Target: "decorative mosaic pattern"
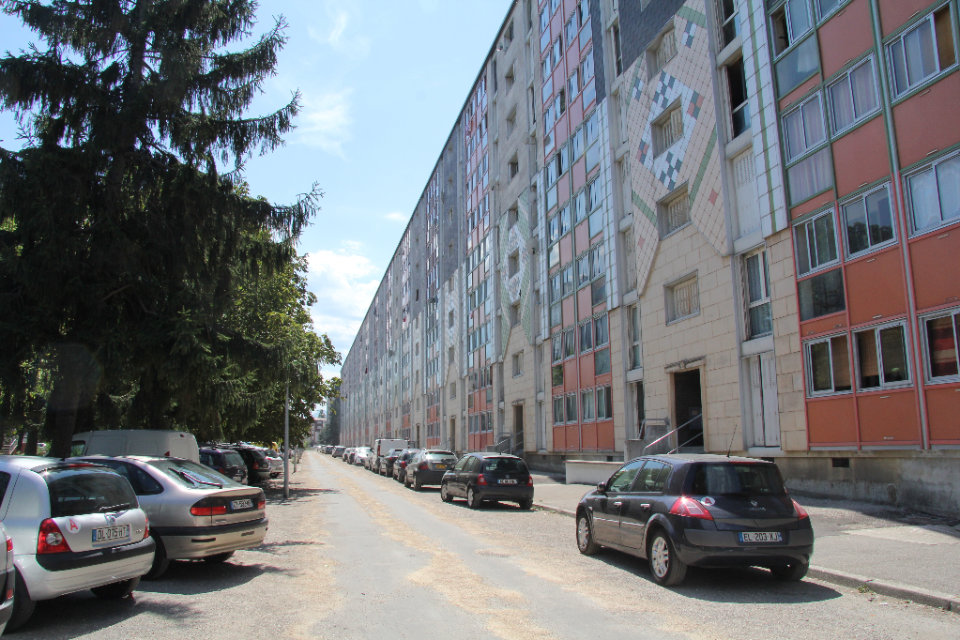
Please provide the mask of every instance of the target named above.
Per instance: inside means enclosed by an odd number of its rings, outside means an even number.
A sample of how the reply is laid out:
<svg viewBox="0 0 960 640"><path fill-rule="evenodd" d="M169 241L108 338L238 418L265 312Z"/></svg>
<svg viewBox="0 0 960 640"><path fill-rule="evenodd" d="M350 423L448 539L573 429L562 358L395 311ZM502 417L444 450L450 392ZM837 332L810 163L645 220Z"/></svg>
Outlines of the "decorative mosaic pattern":
<svg viewBox="0 0 960 640"><path fill-rule="evenodd" d="M529 237L529 210L528 193L524 192L518 200L518 218L515 224L508 228L509 223L508 214L501 215L498 225L500 253L499 258L501 279L500 296L501 313L500 328L502 357L506 355L511 329L509 318L510 306L520 302L520 322L529 343L533 343L533 326L530 279L530 263L526 248ZM518 272L512 276L507 275L508 256L518 253Z"/></svg>
<svg viewBox="0 0 960 640"><path fill-rule="evenodd" d="M683 45L689 48L693 46L694 39L697 29L697 24L691 21L687 23L687 25L683 32L681 39Z"/></svg>

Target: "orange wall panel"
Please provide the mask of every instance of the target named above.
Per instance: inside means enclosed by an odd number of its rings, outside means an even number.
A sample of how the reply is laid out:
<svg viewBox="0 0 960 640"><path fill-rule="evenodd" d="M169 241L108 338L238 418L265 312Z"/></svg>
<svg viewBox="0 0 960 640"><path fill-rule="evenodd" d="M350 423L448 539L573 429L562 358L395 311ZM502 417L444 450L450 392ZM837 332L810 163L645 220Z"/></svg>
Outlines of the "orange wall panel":
<svg viewBox="0 0 960 640"><path fill-rule="evenodd" d="M571 171L572 181L573 179L573 189L574 193L581 189L585 184L586 179L585 174L585 157L581 156L579 160L573 164ZM571 106L571 112L573 109Z"/></svg>
<svg viewBox="0 0 960 640"><path fill-rule="evenodd" d="M960 297L960 279L957 275L957 258L960 254L960 227L954 227L938 233L933 233L910 244L911 261L913 268L913 279L918 310L956 302Z"/></svg>
<svg viewBox="0 0 960 640"><path fill-rule="evenodd" d="M595 371L593 353L580 357L580 388L589 388L595 385Z"/></svg>
<svg viewBox="0 0 960 640"><path fill-rule="evenodd" d="M578 451L581 449L580 440L580 428L578 424L574 424L566 426L566 451Z"/></svg>
<svg viewBox="0 0 960 640"><path fill-rule="evenodd" d="M934 84L926 91L912 97L894 107L894 119L897 136L898 149L901 165L905 167L924 160L932 151L945 149L960 142L960 120L957 116L957 101L960 94L960 73L955 71Z"/></svg>
<svg viewBox="0 0 960 640"><path fill-rule="evenodd" d="M572 236L568 234L562 238L559 243L560 251L560 262L562 269L573 259Z"/></svg>
<svg viewBox="0 0 960 640"><path fill-rule="evenodd" d="M591 316L591 287L585 287L577 292L578 321L585 320Z"/></svg>
<svg viewBox="0 0 960 640"><path fill-rule="evenodd" d="M921 437L917 412L917 398L913 388L882 393L876 393L858 397L858 401L861 441L865 443L881 444L888 442L919 441Z"/></svg>
<svg viewBox="0 0 960 640"><path fill-rule="evenodd" d="M557 182L558 203L560 207L564 206L569 200L570 178L570 173L566 172Z"/></svg>
<svg viewBox="0 0 960 640"><path fill-rule="evenodd" d="M572 359L564 362L564 388L566 392L571 392L578 389L577 374L577 359Z"/></svg>
<svg viewBox="0 0 960 640"><path fill-rule="evenodd" d="M938 386L927 388L927 409L931 441L960 441L960 387L951 387Z"/></svg>
<svg viewBox="0 0 960 640"><path fill-rule="evenodd" d="M804 339L818 334L841 330L847 326L847 320L844 313L841 313L805 322L801 324L801 335Z"/></svg>
<svg viewBox="0 0 960 640"><path fill-rule="evenodd" d="M879 115L865 124L837 140L832 146L837 192L841 198L855 191L866 184L875 182L891 174L891 168L883 118Z"/></svg>
<svg viewBox="0 0 960 640"><path fill-rule="evenodd" d="M818 195L791 209L791 219L795 220L800 217L807 214L827 207L834 202L835 189L831 189Z"/></svg>
<svg viewBox="0 0 960 640"><path fill-rule="evenodd" d="M562 316L563 326L566 327L576 323L574 296L569 296L562 301Z"/></svg>
<svg viewBox="0 0 960 640"><path fill-rule="evenodd" d="M614 422L612 421L603 422L597 423L597 427L598 449L602 451L613 451L615 447L614 426Z"/></svg>
<svg viewBox="0 0 960 640"><path fill-rule="evenodd" d="M786 110L822 82L821 81L821 75L818 73L805 82L786 96L781 99L779 103L779 107L781 111Z"/></svg>
<svg viewBox="0 0 960 640"><path fill-rule="evenodd" d="M847 285L846 294L851 323L856 325L879 319L875 316L889 317L906 313L907 307L905 296L901 251L899 246L896 245L868 257L849 264L846 269Z"/></svg>
<svg viewBox="0 0 960 640"><path fill-rule="evenodd" d="M819 40L821 51L821 66L824 77L831 77L851 59L858 58L874 45L870 9L868 0L855 0L831 18L819 29Z"/></svg>
<svg viewBox="0 0 960 640"><path fill-rule="evenodd" d="M851 443L857 441L857 434L854 410L854 398L852 396L808 401L807 408L809 440L812 445L817 445L837 443Z"/></svg>
<svg viewBox="0 0 960 640"><path fill-rule="evenodd" d="M885 37L904 24L912 15L929 7L936 2L929 0L879 0L880 15L882 31Z"/></svg>
<svg viewBox="0 0 960 640"><path fill-rule="evenodd" d="M555 451L561 451L566 449L565 428L562 426L555 426L553 429L553 447Z"/></svg>
<svg viewBox="0 0 960 640"><path fill-rule="evenodd" d="M586 451L594 451L598 449L598 440L597 427L596 423L584 423L581 428L582 440L582 449Z"/></svg>

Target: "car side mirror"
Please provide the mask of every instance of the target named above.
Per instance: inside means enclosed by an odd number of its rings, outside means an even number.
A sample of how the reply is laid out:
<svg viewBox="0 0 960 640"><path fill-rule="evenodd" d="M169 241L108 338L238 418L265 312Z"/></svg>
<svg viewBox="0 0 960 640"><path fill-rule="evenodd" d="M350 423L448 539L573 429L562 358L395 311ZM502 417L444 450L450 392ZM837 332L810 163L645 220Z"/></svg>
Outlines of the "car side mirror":
<svg viewBox="0 0 960 640"><path fill-rule="evenodd" d="M600 493L606 493L607 488L606 483L607 482L599 482L597 486L597 491Z"/></svg>

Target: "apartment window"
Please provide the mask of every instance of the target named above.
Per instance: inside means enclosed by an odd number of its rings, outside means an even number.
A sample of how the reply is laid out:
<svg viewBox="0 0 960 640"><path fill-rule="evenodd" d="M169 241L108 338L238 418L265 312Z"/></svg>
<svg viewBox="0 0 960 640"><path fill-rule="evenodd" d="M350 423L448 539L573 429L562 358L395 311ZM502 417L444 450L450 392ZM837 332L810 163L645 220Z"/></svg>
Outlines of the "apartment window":
<svg viewBox="0 0 960 640"><path fill-rule="evenodd" d="M569 100L573 101L580 91L579 80L579 68L574 69L567 82L567 88L569 96Z"/></svg>
<svg viewBox="0 0 960 640"><path fill-rule="evenodd" d="M512 355L512 361L513 377L518 377L523 375L523 351L517 353Z"/></svg>
<svg viewBox="0 0 960 640"><path fill-rule="evenodd" d="M552 364L563 360L563 333L557 333L551 338L551 342Z"/></svg>
<svg viewBox="0 0 960 640"><path fill-rule="evenodd" d="M576 161L583 154L584 148L584 140L585 128L581 127L576 130L571 138L572 156L571 162Z"/></svg>
<svg viewBox="0 0 960 640"><path fill-rule="evenodd" d="M453 346L449 346L451 347L448 347L448 363L452 363L454 361L455 355L455 349Z"/></svg>
<svg viewBox="0 0 960 640"><path fill-rule="evenodd" d="M568 44L573 42L577 38L578 28L576 12L574 12L564 26L564 34Z"/></svg>
<svg viewBox="0 0 960 640"><path fill-rule="evenodd" d="M587 190L588 194L589 212L593 212L595 210L601 205L603 197L603 191L602 184L599 179L596 179L588 185Z"/></svg>
<svg viewBox="0 0 960 640"><path fill-rule="evenodd" d="M591 279L590 272L590 258L589 253L586 253L577 260L577 287L579 288L590 283Z"/></svg>
<svg viewBox="0 0 960 640"><path fill-rule="evenodd" d="M612 36L614 48L615 68L616 75L619 76L623 71L623 67L619 25L614 25L612 31Z"/></svg>
<svg viewBox="0 0 960 640"><path fill-rule="evenodd" d="M577 393L566 394L565 399L565 414L567 423L573 422L573 423L577 422L578 411L577 406Z"/></svg>
<svg viewBox="0 0 960 640"><path fill-rule="evenodd" d="M895 235L893 225L889 183L866 193L842 205L843 218L846 230L847 252L851 257L894 241Z"/></svg>
<svg viewBox="0 0 960 640"><path fill-rule="evenodd" d="M512 180L519 172L519 163L518 158L515 154L510 160L508 164L508 172L509 180Z"/></svg>
<svg viewBox="0 0 960 640"><path fill-rule="evenodd" d="M519 252L515 252L515 253L509 256L507 260L508 273L508 277L512 277L516 275L519 271Z"/></svg>
<svg viewBox="0 0 960 640"><path fill-rule="evenodd" d="M551 306L549 311L550 315L549 319L551 327L556 326L561 324L562 320L562 308L559 302Z"/></svg>
<svg viewBox="0 0 960 640"><path fill-rule="evenodd" d="M836 269L802 280L798 284L801 322L818 317L840 312L845 310L845 301L843 277L841 269Z"/></svg>
<svg viewBox="0 0 960 640"><path fill-rule="evenodd" d="M751 124L743 58L726 66L729 100L731 111L732 125L731 138L735 138L748 130Z"/></svg>
<svg viewBox="0 0 960 640"><path fill-rule="evenodd" d="M719 0L718 4L719 6L718 17L720 24L719 32L721 37L720 49L722 49L734 41L740 32L740 24L738 11L737 0Z"/></svg>
<svg viewBox="0 0 960 640"><path fill-rule="evenodd" d="M665 152L668 148L681 139L683 135L683 113L679 104L677 104L662 114L654 124L653 129L654 136L655 155L658 156Z"/></svg>
<svg viewBox="0 0 960 640"><path fill-rule="evenodd" d="M825 148L802 160L788 169L788 182L790 189L790 198L792 206L798 204L830 188L833 184L833 174L831 157L829 148Z"/></svg>
<svg viewBox="0 0 960 640"><path fill-rule="evenodd" d="M649 78L654 77L677 52L675 31L670 28L648 51L648 66L651 70Z"/></svg>
<svg viewBox="0 0 960 640"><path fill-rule="evenodd" d="M582 420L583 422L594 421L596 416L595 411L594 391L592 390L586 390L581 392L581 402Z"/></svg>
<svg viewBox="0 0 960 640"><path fill-rule="evenodd" d="M830 105L833 133L838 133L852 126L879 110L879 105L873 59L869 58L851 70L840 79L829 86L827 92Z"/></svg>
<svg viewBox="0 0 960 640"><path fill-rule="evenodd" d="M642 367L641 335L640 328L640 310L638 304L628 307L629 368L632 370Z"/></svg>
<svg viewBox="0 0 960 640"><path fill-rule="evenodd" d="M776 64L776 75L778 96L783 97L815 73L819 67L819 51L816 37L808 37L782 57Z"/></svg>
<svg viewBox="0 0 960 640"><path fill-rule="evenodd" d="M608 315L604 314L593 319L595 341L594 343L596 347L601 347L609 343Z"/></svg>
<svg viewBox="0 0 960 640"><path fill-rule="evenodd" d="M559 232L561 237L567 234L571 230L570 211L569 206L565 206L558 214L559 224Z"/></svg>
<svg viewBox="0 0 960 640"><path fill-rule="evenodd" d="M825 395L847 392L852 389L847 335L839 335L805 343L805 354L807 361L808 383L808 392L810 396Z"/></svg>
<svg viewBox="0 0 960 640"><path fill-rule="evenodd" d="M579 325L580 353L584 353L593 349L593 323L589 319L586 323Z"/></svg>
<svg viewBox="0 0 960 640"><path fill-rule="evenodd" d="M802 276L836 262L838 258L833 211L828 210L794 227L796 243L798 274Z"/></svg>
<svg viewBox="0 0 960 640"><path fill-rule="evenodd" d="M822 20L835 10L840 5L843 0L816 0L815 2L817 9L819 18Z"/></svg>
<svg viewBox="0 0 960 640"><path fill-rule="evenodd" d="M804 155L827 140L824 124L820 94L817 93L788 114L783 117L783 124L787 150L787 161L791 162Z"/></svg>
<svg viewBox="0 0 960 640"><path fill-rule="evenodd" d="M563 343L564 351L563 355L564 359L571 358L576 355L576 332L574 328L569 328L563 332Z"/></svg>
<svg viewBox="0 0 960 640"><path fill-rule="evenodd" d="M744 258L744 277L745 281L748 324L748 340L772 333L772 323L769 287L769 270L766 250L762 250Z"/></svg>
<svg viewBox="0 0 960 640"><path fill-rule="evenodd" d="M698 280L695 274L673 285L665 286L666 296L667 324L690 317L699 313L699 299Z"/></svg>
<svg viewBox="0 0 960 640"><path fill-rule="evenodd" d="M516 128L516 108L514 108L509 114L506 119L506 134L508 138L513 132Z"/></svg>
<svg viewBox="0 0 960 640"><path fill-rule="evenodd" d="M509 309L509 321L511 327L517 326L520 322L521 316L520 310L520 306L519 301L518 303L511 305Z"/></svg>
<svg viewBox="0 0 960 640"><path fill-rule="evenodd" d="M565 423L564 416L565 415L564 408L564 396L555 396L553 399L553 425L561 425Z"/></svg>
<svg viewBox="0 0 960 640"><path fill-rule="evenodd" d="M788 0L771 15L775 55L779 55L812 29L813 24L809 9L809 0Z"/></svg>
<svg viewBox="0 0 960 640"><path fill-rule="evenodd" d="M540 12L540 30L541 34L547 31L549 27L551 13L545 8Z"/></svg>
<svg viewBox="0 0 960 640"><path fill-rule="evenodd" d="M598 387L596 390L597 420L605 420L613 418L612 405L611 388L609 385L604 387Z"/></svg>
<svg viewBox="0 0 960 640"><path fill-rule="evenodd" d="M859 386L863 389L882 388L892 386L900 386L910 382L910 377L904 324L895 324L870 329L854 333L857 358Z"/></svg>
<svg viewBox="0 0 960 640"><path fill-rule="evenodd" d="M960 311L954 310L948 314L924 320L928 366L928 375L931 381L938 382L958 379L960 375L960 360L958 360L958 339L960 339Z"/></svg>
<svg viewBox="0 0 960 640"><path fill-rule="evenodd" d="M564 382L564 368L562 364L559 364L552 366L551 370L552 380L552 386L556 387L558 386L562 386Z"/></svg>
<svg viewBox="0 0 960 640"><path fill-rule="evenodd" d="M585 219L587 214L587 195L586 190L581 190L574 198L574 225Z"/></svg>
<svg viewBox="0 0 960 640"><path fill-rule="evenodd" d="M689 212L690 208L688 195L685 185L678 194L671 195L668 199L658 205L658 214L661 239L665 238L676 231L685 226L690 222Z"/></svg>
<svg viewBox="0 0 960 640"><path fill-rule="evenodd" d="M609 374L611 370L610 361L610 349L602 349L594 352L594 371L595 375L600 375Z"/></svg>
<svg viewBox="0 0 960 640"><path fill-rule="evenodd" d="M944 5L887 46L893 78L893 88L896 96L902 95L956 63L956 55L950 5Z"/></svg>
<svg viewBox="0 0 960 640"><path fill-rule="evenodd" d="M507 71L504 77L505 82L506 86L506 90L508 93L515 83L515 65L511 65Z"/></svg>
<svg viewBox="0 0 960 640"><path fill-rule="evenodd" d="M907 197L911 223L913 230L919 232L933 228L960 218L960 155L954 155L945 159L940 160L907 177Z"/></svg>
<svg viewBox="0 0 960 640"><path fill-rule="evenodd" d="M550 15L554 14L561 3L561 0L550 0Z"/></svg>

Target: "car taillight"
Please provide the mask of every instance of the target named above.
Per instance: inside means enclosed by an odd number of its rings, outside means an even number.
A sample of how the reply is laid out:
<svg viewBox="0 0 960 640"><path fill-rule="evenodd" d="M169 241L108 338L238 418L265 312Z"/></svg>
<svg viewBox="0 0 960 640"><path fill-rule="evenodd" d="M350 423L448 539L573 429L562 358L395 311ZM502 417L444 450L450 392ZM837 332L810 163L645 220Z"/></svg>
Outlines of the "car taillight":
<svg viewBox="0 0 960 640"><path fill-rule="evenodd" d="M674 504L670 511L671 514L691 517L712 521L713 517L700 502L693 498L681 496Z"/></svg>
<svg viewBox="0 0 960 640"><path fill-rule="evenodd" d="M418 469L423 470L428 470L428 464L425 462L421 462L418 468Z"/></svg>
<svg viewBox="0 0 960 640"><path fill-rule="evenodd" d="M407 466L407 462L405 461L401 461L400 464L401 468L405 468Z"/></svg>
<svg viewBox="0 0 960 640"><path fill-rule="evenodd" d="M254 470L258 470L259 468L259 464L256 462L254 462L253 465L252 464Z"/></svg>
<svg viewBox="0 0 960 640"><path fill-rule="evenodd" d="M486 485L488 484L484 475L483 474L479 474L477 480L477 484L480 485Z"/></svg>
<svg viewBox="0 0 960 640"><path fill-rule="evenodd" d="M801 519L809 518L808 514L802 506L794 500L792 500L798 518Z"/></svg>
<svg viewBox="0 0 960 640"><path fill-rule="evenodd" d="M266 500L261 498L258 502L257 505L257 509L260 510L264 510L266 505Z"/></svg>
<svg viewBox="0 0 960 640"><path fill-rule="evenodd" d="M145 523L143 540L145 540L149 537L150 533L149 524L149 519L145 517Z"/></svg>
<svg viewBox="0 0 960 640"><path fill-rule="evenodd" d="M13 549L13 539L8 537L6 540L6 548L8 552L12 551Z"/></svg>
<svg viewBox="0 0 960 640"><path fill-rule="evenodd" d="M528 476L528 481L527 486L534 486L533 480L532 476Z"/></svg>
<svg viewBox="0 0 960 640"><path fill-rule="evenodd" d="M227 511L227 507L225 503L222 499L210 498L204 498L193 505L190 510L190 513L195 516L207 516L224 515Z"/></svg>
<svg viewBox="0 0 960 640"><path fill-rule="evenodd" d="M40 525L37 554L52 554L72 551L59 528L53 519L46 519Z"/></svg>

